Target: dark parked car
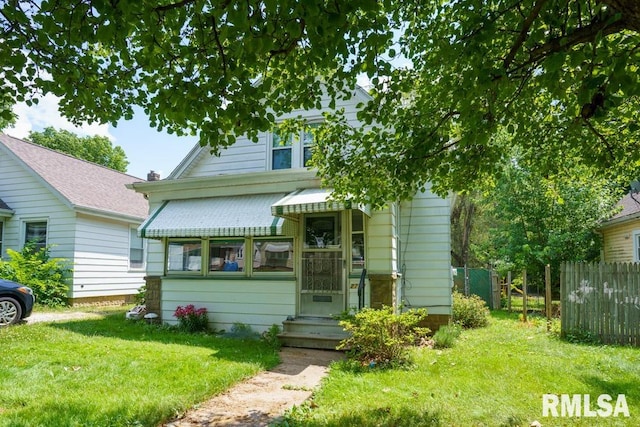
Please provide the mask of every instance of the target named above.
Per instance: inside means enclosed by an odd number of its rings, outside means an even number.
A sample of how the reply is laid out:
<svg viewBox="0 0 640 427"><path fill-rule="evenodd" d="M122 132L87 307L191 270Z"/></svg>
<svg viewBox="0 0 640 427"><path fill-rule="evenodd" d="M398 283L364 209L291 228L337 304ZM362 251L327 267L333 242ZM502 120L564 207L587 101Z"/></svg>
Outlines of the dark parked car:
<svg viewBox="0 0 640 427"><path fill-rule="evenodd" d="M35 298L31 289L18 283L2 279L0 279L0 327L16 323L25 318L30 316L35 302Z"/></svg>

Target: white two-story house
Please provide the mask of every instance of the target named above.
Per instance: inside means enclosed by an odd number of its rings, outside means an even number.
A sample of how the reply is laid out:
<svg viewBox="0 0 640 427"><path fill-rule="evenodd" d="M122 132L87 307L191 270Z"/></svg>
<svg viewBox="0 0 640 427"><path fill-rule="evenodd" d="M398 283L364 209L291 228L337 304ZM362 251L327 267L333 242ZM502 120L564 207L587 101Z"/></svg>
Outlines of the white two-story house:
<svg viewBox="0 0 640 427"><path fill-rule="evenodd" d="M410 201L390 202L384 210L372 210L365 206L330 201L331 188L322 188L315 171L306 166L314 144L314 134L307 129L296 135L279 135L277 131L261 133L257 144L243 137L218 156L212 156L208 147L196 146L167 178L159 181L134 183L131 187L148 197L151 213L139 229L140 236L148 240L147 274L151 285L159 288L163 322L176 323L173 313L178 305L192 304L207 308L213 328L228 329L235 323L249 324L257 333L285 322L285 332L318 335L321 320L364 306L378 307L389 305L404 309L424 307L429 311L428 324L432 327L449 322L451 311L450 226L450 202L429 192L429 184ZM352 126L360 126L356 118L356 104L369 100L366 92L357 87L351 99L338 102L336 108L344 108ZM293 111L288 117L304 116L309 128L322 120L322 110Z"/></svg>

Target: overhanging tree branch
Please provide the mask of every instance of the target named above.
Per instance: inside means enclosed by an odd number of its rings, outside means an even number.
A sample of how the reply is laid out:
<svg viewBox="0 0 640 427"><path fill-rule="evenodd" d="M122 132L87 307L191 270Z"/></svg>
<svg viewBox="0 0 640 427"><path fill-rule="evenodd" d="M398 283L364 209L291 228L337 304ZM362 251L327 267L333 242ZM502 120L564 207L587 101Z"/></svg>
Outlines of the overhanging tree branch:
<svg viewBox="0 0 640 427"><path fill-rule="evenodd" d="M529 31L533 23L538 16L542 8L547 0L539 0L534 6L530 13L527 17L523 23L522 28L516 40L507 56L505 58L503 64L505 69L508 69L510 65L514 59L518 51L528 36Z"/></svg>

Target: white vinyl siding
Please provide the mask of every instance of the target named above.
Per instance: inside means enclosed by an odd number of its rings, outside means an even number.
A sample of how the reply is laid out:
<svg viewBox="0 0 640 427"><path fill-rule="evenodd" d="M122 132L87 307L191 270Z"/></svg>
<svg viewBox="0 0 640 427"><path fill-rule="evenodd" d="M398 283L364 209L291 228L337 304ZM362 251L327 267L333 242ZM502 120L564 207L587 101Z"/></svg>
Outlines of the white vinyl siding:
<svg viewBox="0 0 640 427"><path fill-rule="evenodd" d="M131 270L129 265L130 259L129 235L131 228L130 224L113 221L103 220L83 215L79 215L77 219L77 229L73 278L73 298L121 295L132 295L137 293L139 288L144 285L145 270Z"/></svg>
<svg viewBox="0 0 640 427"><path fill-rule="evenodd" d="M4 202L12 208L15 213L9 218L4 219L3 249L5 253L8 248L18 251L22 249L25 237L25 227L27 222L47 222L47 243L51 245L50 257L71 259L73 252L74 224L74 213L69 206L63 203L60 198L55 196L50 188L46 186L23 166L2 152L0 152L0 193Z"/></svg>
<svg viewBox="0 0 640 427"><path fill-rule="evenodd" d="M296 289L295 279L285 280L240 280L212 281L204 279L172 278L163 278L162 285L162 318L166 323L177 324L177 320L173 314L178 305L194 304L196 308L205 307L210 314L213 328L218 329L230 330L234 323L238 322L250 325L256 333L268 330L274 324L280 324L289 316L295 315Z"/></svg>
<svg viewBox="0 0 640 427"><path fill-rule="evenodd" d="M221 150L220 155L216 156L210 154L210 147L202 147L193 159L191 164L186 166L183 171L178 171L176 178L183 178L204 177L220 175L238 174L271 170L271 162L270 149L272 141L272 132L260 132L258 136L258 142L254 142L243 136L239 137L234 145ZM356 127L363 125L358 121L356 116L357 112L356 105L361 102L366 102L367 97L357 90L352 98L347 100L336 100L336 109L345 108L345 118L350 125ZM297 110L277 118L280 120L301 117L312 123L320 121L324 110L315 110L303 111ZM328 108L330 98L326 97L322 100L323 109ZM293 143L300 144L300 140ZM298 165L293 167L302 167Z"/></svg>
<svg viewBox="0 0 640 427"><path fill-rule="evenodd" d="M401 203L400 212L400 235L401 245L399 249L402 263L401 269L403 274L399 284L406 307L426 307L431 314L451 314L451 290L452 282L450 258L451 243L450 238L450 201L436 196L428 188L425 193L418 192L413 200Z"/></svg>

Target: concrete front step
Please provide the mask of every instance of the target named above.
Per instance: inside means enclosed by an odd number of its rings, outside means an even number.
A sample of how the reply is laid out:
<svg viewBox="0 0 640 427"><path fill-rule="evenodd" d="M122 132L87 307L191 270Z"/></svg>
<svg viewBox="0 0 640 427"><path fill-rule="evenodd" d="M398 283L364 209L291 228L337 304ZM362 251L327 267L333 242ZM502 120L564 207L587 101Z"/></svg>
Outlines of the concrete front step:
<svg viewBox="0 0 640 427"><path fill-rule="evenodd" d="M350 335L343 330L336 319L324 318L299 317L292 320L287 320L283 322L283 333L279 334L278 336L284 346L293 347L325 349L334 349L341 341Z"/></svg>
<svg viewBox="0 0 640 427"><path fill-rule="evenodd" d="M310 332L284 332L278 335L278 337L284 347L294 347L318 349L335 350L340 342L348 336L345 334L321 334Z"/></svg>

